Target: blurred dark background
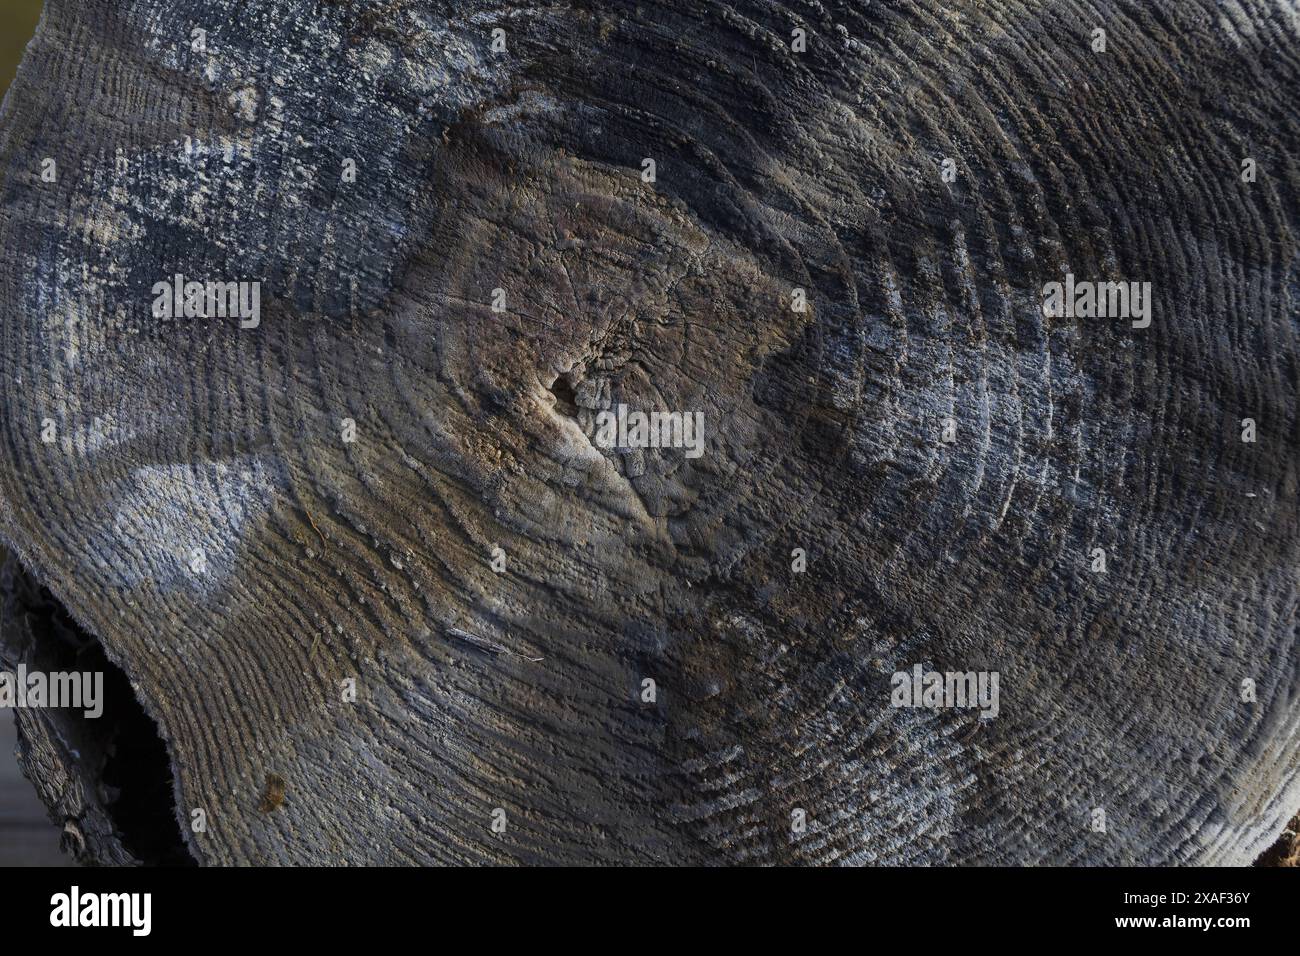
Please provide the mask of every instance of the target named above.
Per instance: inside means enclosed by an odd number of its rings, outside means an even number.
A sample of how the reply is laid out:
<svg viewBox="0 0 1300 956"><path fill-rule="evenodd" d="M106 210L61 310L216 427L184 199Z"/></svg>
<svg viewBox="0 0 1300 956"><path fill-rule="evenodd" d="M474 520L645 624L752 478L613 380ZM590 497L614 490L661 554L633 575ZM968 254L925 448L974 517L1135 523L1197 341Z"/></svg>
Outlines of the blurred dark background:
<svg viewBox="0 0 1300 956"><path fill-rule="evenodd" d="M28 41L34 33L42 7L42 0L0 0L0 92L7 90Z"/></svg>

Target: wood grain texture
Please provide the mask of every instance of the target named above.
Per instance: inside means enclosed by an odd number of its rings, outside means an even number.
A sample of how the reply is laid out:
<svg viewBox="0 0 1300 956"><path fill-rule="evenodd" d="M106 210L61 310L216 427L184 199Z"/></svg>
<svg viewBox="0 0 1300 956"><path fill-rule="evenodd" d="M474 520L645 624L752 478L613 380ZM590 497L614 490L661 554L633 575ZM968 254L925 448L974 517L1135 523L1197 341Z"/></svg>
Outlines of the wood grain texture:
<svg viewBox="0 0 1300 956"><path fill-rule="evenodd" d="M46 809L37 798L29 781L23 776L14 757L16 738L13 717L0 713L0 866L65 866L69 860L60 850L60 832L48 819Z"/></svg>
<svg viewBox="0 0 1300 956"><path fill-rule="evenodd" d="M1291 2L715 2L510 4L296 0L51 0L0 117L0 533L130 677L172 755L179 816L193 855L204 863L1246 863L1270 843L1300 803L1297 456L1298 23ZM618 405L703 411L708 450L621 454L592 445L594 413ZM1153 324L1044 318L1040 290L1064 274L1154 284ZM914 666L1001 674L1000 716L890 708L890 676ZM196 279L262 281L262 322L153 319L150 286L179 272ZM1107 574L1090 572L1092 548L1107 549ZM808 832L791 833L791 809L807 809ZM1259 442L1239 440L1244 417L1259 422ZM791 549L807 549L807 573L791 573ZM191 809L206 810L207 832L189 832ZM41 181L41 158L57 160L58 182ZM808 290L808 312L791 311L793 288ZM1258 180L1240 180L1242 158L1258 160Z"/></svg>

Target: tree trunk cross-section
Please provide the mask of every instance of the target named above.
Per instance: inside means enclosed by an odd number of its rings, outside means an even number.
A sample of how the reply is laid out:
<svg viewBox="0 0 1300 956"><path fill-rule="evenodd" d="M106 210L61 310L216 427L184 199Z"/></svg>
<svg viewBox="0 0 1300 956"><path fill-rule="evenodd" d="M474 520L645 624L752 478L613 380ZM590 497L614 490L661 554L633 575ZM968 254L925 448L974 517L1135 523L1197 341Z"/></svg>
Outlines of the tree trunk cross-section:
<svg viewBox="0 0 1300 956"><path fill-rule="evenodd" d="M1300 14L1284 0L718 2L493 4L420 0L51 0L0 117L0 537L125 675L168 749L177 824L200 863L1241 863L1261 853L1300 805L1298 417ZM102 862L140 859L93 799L95 773L46 717L23 718L41 794ZM615 407L702 412L704 452L600 447L595 416ZM999 674L999 712L891 706L892 676L914 668ZM260 320L154 317L154 284L186 280L260 283ZM1044 315L1045 282L1151 282L1151 322Z"/></svg>

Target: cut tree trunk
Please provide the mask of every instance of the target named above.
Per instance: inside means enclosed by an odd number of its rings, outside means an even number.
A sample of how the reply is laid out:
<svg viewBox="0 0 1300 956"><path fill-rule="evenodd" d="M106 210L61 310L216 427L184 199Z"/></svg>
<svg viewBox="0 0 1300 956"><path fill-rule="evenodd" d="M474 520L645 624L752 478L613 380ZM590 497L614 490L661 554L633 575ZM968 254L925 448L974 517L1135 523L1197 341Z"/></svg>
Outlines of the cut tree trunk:
<svg viewBox="0 0 1300 956"><path fill-rule="evenodd" d="M121 672L166 746L169 801L187 854L202 863L1247 863L1271 843L1300 804L1298 386L1300 20L1285 2L715 2L503 4L338 0L51 0L0 116L0 533L21 561L8 602L17 660L59 660L41 616L60 615ZM155 860L119 821L122 783L99 779L121 748L74 714L55 710L24 717L28 770L84 859ZM702 412L704 449L603 447L596 415L618 408ZM189 282L260 282L260 319L157 317L154 287L180 274ZM1150 321L1044 315L1045 283L1151 282ZM924 671L998 674L999 708L893 706L896 674ZM94 760L69 742L98 732Z"/></svg>

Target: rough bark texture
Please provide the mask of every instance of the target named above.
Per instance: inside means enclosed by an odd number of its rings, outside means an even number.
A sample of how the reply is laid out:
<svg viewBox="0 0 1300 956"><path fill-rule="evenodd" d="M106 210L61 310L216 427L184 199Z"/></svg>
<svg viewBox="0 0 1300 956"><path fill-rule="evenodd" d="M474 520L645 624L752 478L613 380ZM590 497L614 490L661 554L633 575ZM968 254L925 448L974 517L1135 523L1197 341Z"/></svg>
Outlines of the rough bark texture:
<svg viewBox="0 0 1300 956"><path fill-rule="evenodd" d="M1292 819L1276 842L1256 862L1255 866L1274 867L1300 867L1300 815Z"/></svg>
<svg viewBox="0 0 1300 956"><path fill-rule="evenodd" d="M27 567L129 676L170 751L181 829L202 863L533 862L1246 863L1268 846L1300 803L1297 455L1298 14L1292 2L716 2L508 4L299 0L52 0L0 116L0 531ZM704 411L707 452L600 450L591 443L594 412L618 405ZM1043 317L1042 285L1068 271L1083 279L1154 282L1153 324ZM1001 715L891 708L890 675L914 666L1001 674ZM262 324L151 317L152 285L179 272L194 280L261 280ZM90 821L99 860L128 854L101 820ZM1259 441L1241 441L1241 419L1257 420Z"/></svg>
<svg viewBox="0 0 1300 956"><path fill-rule="evenodd" d="M101 713L88 719L86 709L16 708L19 762L56 827L58 845L75 860L112 865L192 863L180 831L171 794L174 784L167 753L154 724L140 707L128 678L107 660L101 643L70 619L65 609L12 560L0 560L0 666L13 673L19 664L43 673L104 672Z"/></svg>

